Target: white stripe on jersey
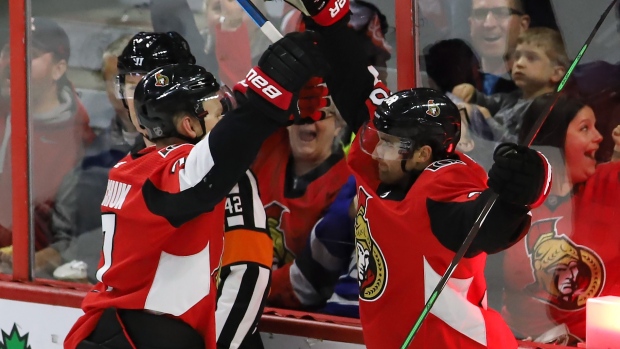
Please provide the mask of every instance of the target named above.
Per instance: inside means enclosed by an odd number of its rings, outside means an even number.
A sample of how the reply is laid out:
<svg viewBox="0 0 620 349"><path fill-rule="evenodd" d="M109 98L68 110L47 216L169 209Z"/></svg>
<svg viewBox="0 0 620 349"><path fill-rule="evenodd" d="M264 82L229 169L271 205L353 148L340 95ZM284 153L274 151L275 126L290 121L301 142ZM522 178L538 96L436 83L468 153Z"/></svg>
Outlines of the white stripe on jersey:
<svg viewBox="0 0 620 349"><path fill-rule="evenodd" d="M170 254L162 251L158 264L154 278L145 302L144 309L170 314L176 316L182 315L210 293L211 278L210 253L210 243L201 251L193 255L185 256L179 256Z"/></svg>
<svg viewBox="0 0 620 349"><path fill-rule="evenodd" d="M105 213L101 215L102 223L102 231L104 239L102 254L103 254L104 265L96 272L96 277L98 281L103 282L102 278L111 266L112 262L112 251L113 245L114 235L116 231L116 215L112 213Z"/></svg>
<svg viewBox="0 0 620 349"><path fill-rule="evenodd" d="M227 217L227 224L229 227L242 226L244 225L244 222L243 215L237 215L235 216Z"/></svg>
<svg viewBox="0 0 620 349"><path fill-rule="evenodd" d="M184 168L179 171L179 182L181 191L185 190L194 186L204 178L214 165L214 161L210 150L209 141L210 132L204 138L193 147L186 159Z"/></svg>
<svg viewBox="0 0 620 349"><path fill-rule="evenodd" d="M270 270L254 264L252 267L257 268L259 272L256 280L250 280L242 285L242 281L248 267L247 263L230 266L230 273L220 286L221 288L221 295L217 302L216 319L216 338L219 339L223 329L227 322L237 300L239 291L241 287L251 287L252 283L254 284L252 295L246 311L241 321L238 325L234 336L230 344L230 349L237 349L241 344L253 325L258 313L268 285L270 277Z"/></svg>
<svg viewBox="0 0 620 349"><path fill-rule="evenodd" d="M266 229L266 215L259 193L256 179L253 173L249 169L246 173L247 178L248 178L252 188L252 198L254 222L254 227L259 228Z"/></svg>
<svg viewBox="0 0 620 349"><path fill-rule="evenodd" d="M230 275L226 279L223 285L221 280L219 287L222 289L220 298L217 300L216 317L216 338L219 338L230 312L233 307L239 291L243 274L247 268L246 264L241 265L232 266Z"/></svg>

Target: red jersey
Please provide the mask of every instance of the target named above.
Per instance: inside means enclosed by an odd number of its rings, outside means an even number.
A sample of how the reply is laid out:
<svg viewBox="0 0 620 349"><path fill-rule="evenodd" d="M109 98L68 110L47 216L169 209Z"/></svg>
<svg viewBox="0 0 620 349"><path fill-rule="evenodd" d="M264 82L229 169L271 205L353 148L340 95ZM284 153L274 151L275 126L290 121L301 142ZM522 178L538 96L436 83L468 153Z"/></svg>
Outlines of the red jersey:
<svg viewBox="0 0 620 349"><path fill-rule="evenodd" d="M482 168L466 156L460 155L461 160L442 160L429 165L421 174L401 201L386 199L387 195L378 195L376 189L379 185L377 163L354 142L349 157L349 162L357 181L359 202L355 222L355 232L360 290L360 314L363 326L365 343L368 348L397 348L401 346L421 313L425 303L449 265L455 253L442 245L432 231L428 200L443 202L465 202L474 200L486 187L486 174ZM486 283L484 277L486 254L481 253L474 257L462 259L412 343L410 348L516 348L517 344L509 329L501 319L499 314L486 306Z"/></svg>
<svg viewBox="0 0 620 349"><path fill-rule="evenodd" d="M204 197L210 183L203 180L214 164L210 154L208 137L195 146L188 144L176 145L158 150L153 146L125 157L110 171L107 191L102 203L102 226L104 234L103 254L97 276L99 281L83 301L82 309L86 312L73 327L65 342L65 349L72 349L92 332L104 309L112 307L123 309L144 309L181 319L203 335L206 349L215 349L215 305L216 289L212 275L218 267L222 253L224 224L224 200L213 207L202 207L202 201L196 198Z"/></svg>
<svg viewBox="0 0 620 349"><path fill-rule="evenodd" d="M258 178L261 197L266 212L268 227L273 241L274 251L274 266L278 268L272 275L272 288L269 298L276 306L299 307L300 303L291 286L289 269L295 257L303 251L313 227L334 200L341 188L346 182L350 174L342 152L334 153L321 165L309 173L296 179L292 173L292 158L287 129L282 129L271 136L263 145L252 167ZM304 180L308 184L301 190L290 189L296 186L290 181Z"/></svg>
<svg viewBox="0 0 620 349"><path fill-rule="evenodd" d="M527 237L506 251L504 264L505 288L503 316L514 331L524 336L536 337L559 324L566 324L571 334L585 340L585 308L587 298L610 295L620 295L620 239L618 217L620 210L618 199L620 195L620 162L598 165L596 172L573 197L559 198L555 196L548 198L544 205L532 211L533 216L531 228Z"/></svg>

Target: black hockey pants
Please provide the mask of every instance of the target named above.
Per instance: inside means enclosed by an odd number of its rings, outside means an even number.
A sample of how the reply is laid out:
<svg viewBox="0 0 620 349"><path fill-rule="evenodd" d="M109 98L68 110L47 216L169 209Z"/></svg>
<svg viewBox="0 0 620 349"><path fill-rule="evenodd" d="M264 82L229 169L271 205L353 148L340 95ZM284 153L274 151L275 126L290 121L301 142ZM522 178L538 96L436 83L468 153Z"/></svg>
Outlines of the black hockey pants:
<svg viewBox="0 0 620 349"><path fill-rule="evenodd" d="M201 335L189 325L179 320L138 310L127 310L110 308L105 310L93 332L78 345L76 349L205 349L204 341ZM123 330L124 326L127 335Z"/></svg>

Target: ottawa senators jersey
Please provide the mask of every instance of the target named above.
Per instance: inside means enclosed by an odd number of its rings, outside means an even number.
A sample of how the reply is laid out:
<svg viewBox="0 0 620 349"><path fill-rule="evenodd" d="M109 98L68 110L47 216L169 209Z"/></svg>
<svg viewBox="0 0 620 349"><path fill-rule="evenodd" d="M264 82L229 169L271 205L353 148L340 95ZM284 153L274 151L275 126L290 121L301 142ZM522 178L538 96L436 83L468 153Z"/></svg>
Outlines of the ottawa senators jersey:
<svg viewBox="0 0 620 349"><path fill-rule="evenodd" d="M195 146L188 144L176 145L157 150L153 145L136 154L130 154L117 163L110 172L106 194L102 203L103 253L96 276L99 281L83 301L82 309L86 312L73 327L65 343L65 349L73 349L83 339L91 333L104 309L112 307L123 309L143 309L180 318L204 336L206 349L215 349L215 286L213 274L218 267L222 253L224 224L224 202L220 199L216 205L208 203L210 184L205 179L213 165L207 137Z"/></svg>
<svg viewBox="0 0 620 349"><path fill-rule="evenodd" d="M262 199L267 215L268 225L274 244L274 263L279 267L291 262L302 251L311 230L315 224L346 182L350 174L342 152L336 152L315 170L301 177L293 178L291 155L287 129L282 129L271 136L263 145L252 168L257 176ZM303 185L296 185L291 181L304 181Z"/></svg>
<svg viewBox="0 0 620 349"><path fill-rule="evenodd" d="M618 202L620 195L620 162L600 165L575 196L558 197L550 196L543 205L533 211L532 225L527 237L506 251L504 262L505 288L503 316L516 333L534 338L559 324L566 324L571 334L585 341L586 300L592 297L620 294L620 261L618 257L620 245L620 224L617 219L620 209Z"/></svg>
<svg viewBox="0 0 620 349"><path fill-rule="evenodd" d="M425 303L449 265L455 253L444 246L435 235L433 218L435 206L428 202L448 202L452 205L465 205L475 199L486 189L486 174L482 168L466 156L459 154L460 159L441 160L430 165L422 172L402 200L387 199L387 194L379 194L376 190L379 185L377 163L368 155L362 152L358 144L354 142L349 157L349 163L355 175L358 188L358 206L355 221L355 235L360 293L360 314L364 330L365 343L368 348L400 348L421 313ZM486 306L486 283L484 277L485 253L479 253L475 257L462 259L410 346L410 348L517 348L516 341L499 314ZM458 230L467 229L458 217L445 216L444 220L452 219L453 229ZM384 335L388 327L390 336Z"/></svg>
<svg viewBox="0 0 620 349"><path fill-rule="evenodd" d="M287 130L283 129L272 135L264 144L252 168L257 175L262 201L266 210L268 228L272 238L274 251L273 262L274 269L272 285L269 301L276 306L299 307L300 302L291 285L289 269L295 257L301 253L314 226L334 200L350 174L342 150L335 152L319 166L304 176L296 177L293 172L292 158Z"/></svg>

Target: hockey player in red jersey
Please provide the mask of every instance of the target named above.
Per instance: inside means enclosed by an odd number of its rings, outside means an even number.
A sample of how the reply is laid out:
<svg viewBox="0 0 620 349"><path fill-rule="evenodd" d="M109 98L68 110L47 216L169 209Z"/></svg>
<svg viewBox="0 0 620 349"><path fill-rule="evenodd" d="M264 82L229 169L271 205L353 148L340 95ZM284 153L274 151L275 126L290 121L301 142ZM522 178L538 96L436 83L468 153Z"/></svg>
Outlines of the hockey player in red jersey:
<svg viewBox="0 0 620 349"><path fill-rule="evenodd" d="M215 285L212 277L219 264L222 251L225 204L223 200L248 168L263 140L279 128L291 122L291 106L295 104L295 95L310 76L322 74L325 65L312 40L304 40L309 34L289 35L272 45L249 75L248 102L228 112L230 105L212 76L201 67L193 65L174 65L158 68L146 75L137 86L134 98L136 114L149 139L157 144L125 157L110 171L107 194L102 203L102 217L104 236L103 255L97 275L99 282L86 297L83 304L85 315L78 320L65 340L64 349L196 348L215 349ZM207 134L205 123L225 113L225 117ZM257 78L267 81L270 89L266 91L264 85L251 83ZM290 74L280 75L275 67L290 69Z"/></svg>
<svg viewBox="0 0 620 349"><path fill-rule="evenodd" d="M516 340L497 312L487 308L484 269L486 255L507 248L521 239L529 227L529 209L541 203L549 190L548 163L538 152L515 144L501 144L494 154L494 163L487 178L485 171L471 159L455 151L460 134L460 117L458 109L448 98L437 91L428 89L405 90L390 96L387 90L355 57L362 55L358 40L347 26L347 1L302 1L316 23L311 26L323 35L320 44L332 68L326 80L335 102L349 126L358 131L349 155L349 164L356 178L358 199L355 232L360 292L360 312L366 347L371 348L397 348L401 346L421 312L427 299L450 263L491 194L495 191L499 196L473 243L446 286L412 343L410 348L517 348Z"/></svg>
<svg viewBox="0 0 620 349"><path fill-rule="evenodd" d="M270 286L273 251L271 239L267 230L265 214L260 201L256 177L249 169L226 198L224 248L218 282L216 321L216 336L219 349L260 347L260 335L255 329L261 316ZM133 99L135 87L142 77L155 68L170 64L194 64L195 60L185 39L176 33L140 32L129 40L118 60L117 94L122 97L125 106L129 112L129 118L139 125L133 106ZM142 149L146 144L152 144L147 138L141 136L134 149ZM205 125L206 132L210 131L217 119L208 116Z"/></svg>
<svg viewBox="0 0 620 349"><path fill-rule="evenodd" d="M116 97L120 99L127 110L129 118L136 129L144 135L144 131L140 126L136 116L133 104L134 91L141 78L155 68L170 64L195 64L196 60L186 40L176 32L140 32L131 38L119 56L117 62L118 74L116 78ZM152 144L147 137L142 137L142 140L135 145L139 148ZM134 144L135 140L129 139L130 143Z"/></svg>

